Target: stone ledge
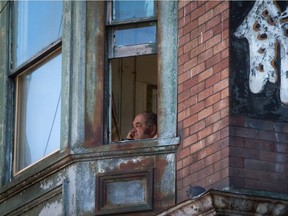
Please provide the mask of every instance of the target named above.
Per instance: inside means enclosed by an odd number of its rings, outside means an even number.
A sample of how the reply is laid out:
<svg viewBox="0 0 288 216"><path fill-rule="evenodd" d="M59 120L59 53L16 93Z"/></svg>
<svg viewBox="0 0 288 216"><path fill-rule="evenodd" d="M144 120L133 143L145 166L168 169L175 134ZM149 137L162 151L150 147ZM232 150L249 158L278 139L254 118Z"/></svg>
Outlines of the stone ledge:
<svg viewBox="0 0 288 216"><path fill-rule="evenodd" d="M288 216L288 200L272 199L274 198L247 195L231 192L220 191L212 189L193 199L182 202L171 208L158 214L157 216L195 216L230 215L258 215L281 216Z"/></svg>

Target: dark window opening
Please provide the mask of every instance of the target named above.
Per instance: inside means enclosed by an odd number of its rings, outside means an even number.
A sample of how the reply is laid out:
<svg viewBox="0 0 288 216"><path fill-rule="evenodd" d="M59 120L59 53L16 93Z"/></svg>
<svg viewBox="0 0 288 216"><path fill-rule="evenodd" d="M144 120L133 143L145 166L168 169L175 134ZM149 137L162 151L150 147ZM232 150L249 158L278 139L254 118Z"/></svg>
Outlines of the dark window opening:
<svg viewBox="0 0 288 216"><path fill-rule="evenodd" d="M144 56L136 56L124 58L118 58L111 60L112 88L112 107L111 111L112 125L112 140L113 142L125 139L128 133L131 129L131 124L135 116L143 111L147 111L157 113L157 55L148 55Z"/></svg>

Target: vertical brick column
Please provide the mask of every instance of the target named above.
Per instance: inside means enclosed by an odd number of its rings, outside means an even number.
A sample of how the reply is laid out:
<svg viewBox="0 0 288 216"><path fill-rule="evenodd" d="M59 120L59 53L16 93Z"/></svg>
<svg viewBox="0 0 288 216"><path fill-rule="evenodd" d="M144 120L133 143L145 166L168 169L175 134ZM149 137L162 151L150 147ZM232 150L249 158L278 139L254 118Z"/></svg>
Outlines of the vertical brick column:
<svg viewBox="0 0 288 216"><path fill-rule="evenodd" d="M228 187L229 182L228 177L228 172L229 116L229 2L225 1L179 1L179 33L178 68L178 132L181 137L181 143L177 153L177 201L179 202L186 199L186 191L190 185L199 185L208 188L219 188Z"/></svg>

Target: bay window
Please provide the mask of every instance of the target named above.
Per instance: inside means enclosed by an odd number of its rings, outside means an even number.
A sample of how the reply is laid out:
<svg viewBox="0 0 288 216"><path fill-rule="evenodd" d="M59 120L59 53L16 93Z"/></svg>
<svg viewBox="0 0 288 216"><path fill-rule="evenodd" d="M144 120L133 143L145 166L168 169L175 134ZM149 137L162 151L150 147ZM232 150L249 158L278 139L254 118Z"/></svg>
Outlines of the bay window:
<svg viewBox="0 0 288 216"><path fill-rule="evenodd" d="M14 172L18 172L55 151L60 148L60 121L61 99L61 73L62 63L61 46L62 24L62 1L14 1L12 9L12 35L11 48L12 52L10 77L14 80L16 92L15 107L14 163Z"/></svg>
<svg viewBox="0 0 288 216"><path fill-rule="evenodd" d="M8 1L4 3L0 1L0 47L5 51L0 56L0 124L0 196L2 200L0 207L4 215L13 215L22 214L33 215L54 213L59 215L88 214L106 214L137 211L159 211L175 202L175 176L173 172L175 165L175 154L179 141L177 134L177 26L178 1L157 1L151 0L129 1L112 0L106 1ZM141 140L123 141L131 127L131 123L135 115L144 111L157 112L157 138ZM117 191L124 186L129 186L130 190ZM131 199L125 198L132 194L136 196ZM139 189L139 193L133 194L135 188Z"/></svg>

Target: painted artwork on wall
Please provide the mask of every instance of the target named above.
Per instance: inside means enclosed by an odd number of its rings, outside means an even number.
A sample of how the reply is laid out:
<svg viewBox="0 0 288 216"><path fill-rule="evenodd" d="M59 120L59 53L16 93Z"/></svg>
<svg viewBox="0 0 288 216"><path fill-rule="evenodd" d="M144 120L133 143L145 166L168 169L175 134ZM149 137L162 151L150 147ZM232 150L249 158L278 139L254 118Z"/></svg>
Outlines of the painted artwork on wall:
<svg viewBox="0 0 288 216"><path fill-rule="evenodd" d="M231 61L232 111L234 115L245 115L250 117L261 118L280 121L288 121L288 25L288 1L282 1L261 0L257 1L231 1L231 16L230 20L231 28L230 34L231 42Z"/></svg>

